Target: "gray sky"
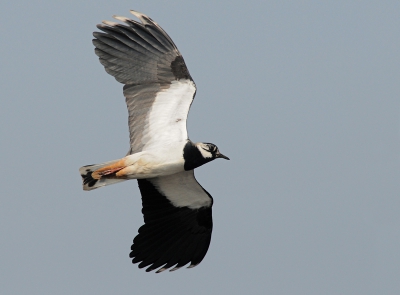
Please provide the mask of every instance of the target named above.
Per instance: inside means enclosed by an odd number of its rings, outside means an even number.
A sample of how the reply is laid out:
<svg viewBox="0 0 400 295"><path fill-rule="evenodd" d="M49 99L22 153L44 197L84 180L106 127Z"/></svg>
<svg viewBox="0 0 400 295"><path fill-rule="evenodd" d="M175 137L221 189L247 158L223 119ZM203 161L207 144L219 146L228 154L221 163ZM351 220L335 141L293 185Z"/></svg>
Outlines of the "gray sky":
<svg viewBox="0 0 400 295"><path fill-rule="evenodd" d="M291 294L400 294L400 183L400 132L400 53L400 1L394 1L112 1L21 1L1 2L2 23L0 27L1 79L0 129L1 133L0 260L0 294ZM89 192L82 191L78 167L125 156L129 146L126 108L121 85L105 72L94 53L91 41L95 25L115 14L130 16L129 8L146 13L165 29L180 49L199 90L189 116L189 136L194 141L214 142L232 161L215 161L196 170L197 179L214 197L214 232L209 252L201 264L193 269L161 274L147 273L132 265L128 255L133 238L142 224L141 199L135 180Z"/></svg>

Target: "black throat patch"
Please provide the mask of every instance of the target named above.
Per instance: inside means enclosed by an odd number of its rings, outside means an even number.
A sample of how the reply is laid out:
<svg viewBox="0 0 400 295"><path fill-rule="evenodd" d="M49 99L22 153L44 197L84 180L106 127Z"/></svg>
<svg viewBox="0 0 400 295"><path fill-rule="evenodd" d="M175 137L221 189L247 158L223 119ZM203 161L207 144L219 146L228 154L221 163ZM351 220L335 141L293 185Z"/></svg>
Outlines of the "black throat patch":
<svg viewBox="0 0 400 295"><path fill-rule="evenodd" d="M201 153L195 145L190 141L188 141L183 150L184 166L184 170L189 171L187 170L192 170L204 164L213 160L213 158L204 158Z"/></svg>

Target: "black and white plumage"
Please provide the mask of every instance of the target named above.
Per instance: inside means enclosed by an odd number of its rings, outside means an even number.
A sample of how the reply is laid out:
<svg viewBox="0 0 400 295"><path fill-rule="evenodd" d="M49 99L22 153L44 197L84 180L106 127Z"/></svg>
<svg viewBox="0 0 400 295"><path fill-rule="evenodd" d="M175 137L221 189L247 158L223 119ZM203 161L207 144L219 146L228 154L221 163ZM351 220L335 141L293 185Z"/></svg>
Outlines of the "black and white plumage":
<svg viewBox="0 0 400 295"><path fill-rule="evenodd" d="M89 190L130 179L137 179L142 198L144 222L133 242L130 255L133 263L139 263L140 268L147 267L146 271L163 271L167 269L175 270L189 263L189 268L199 264L206 254L211 240L212 224L212 196L196 181L193 169L217 158L229 159L220 153L217 147L210 143L193 143L188 138L186 123L188 112L196 92L196 87L181 54L171 39L158 24L142 13L131 11L141 22L118 16L113 17L124 24L105 21L97 27L103 32L94 32L95 51L106 71L118 81L124 84L123 92L126 99L129 115L130 149L126 157L105 163L80 167L84 190Z"/></svg>

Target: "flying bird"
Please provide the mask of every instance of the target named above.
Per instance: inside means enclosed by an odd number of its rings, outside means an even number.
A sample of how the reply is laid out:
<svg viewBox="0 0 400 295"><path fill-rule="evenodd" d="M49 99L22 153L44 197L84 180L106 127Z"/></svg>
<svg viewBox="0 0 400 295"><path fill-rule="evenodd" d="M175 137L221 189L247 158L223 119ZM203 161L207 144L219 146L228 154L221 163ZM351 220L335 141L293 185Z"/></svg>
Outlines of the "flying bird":
<svg viewBox="0 0 400 295"><path fill-rule="evenodd" d="M147 267L146 271L157 270L157 274L167 269L173 271L190 263L189 268L196 266L202 261L208 250L212 232L212 213L213 197L195 180L194 169L217 158L230 159L219 152L218 146L211 143L195 143L189 140L186 125L188 113L196 92L196 86L188 70L181 54L172 40L160 26L145 14L130 10L132 14L138 18L140 22L121 16L112 16L121 23L104 21L96 27L103 32L93 32L95 52L106 71L122 84L129 115L130 148L127 155L120 159L99 164L83 166L79 169L83 182L83 190L89 190L131 179L137 179L142 198L144 224L140 227L131 247L130 257L133 263L139 263L139 268Z"/></svg>

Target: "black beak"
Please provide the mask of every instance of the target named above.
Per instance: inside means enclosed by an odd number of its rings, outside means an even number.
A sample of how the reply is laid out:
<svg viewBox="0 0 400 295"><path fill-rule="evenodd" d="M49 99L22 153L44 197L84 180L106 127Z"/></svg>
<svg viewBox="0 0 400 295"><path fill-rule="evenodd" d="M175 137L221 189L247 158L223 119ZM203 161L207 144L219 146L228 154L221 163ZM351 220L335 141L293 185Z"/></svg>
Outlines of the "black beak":
<svg viewBox="0 0 400 295"><path fill-rule="evenodd" d="M216 156L216 158L222 158L228 160L230 160L228 157L220 153L219 152Z"/></svg>

